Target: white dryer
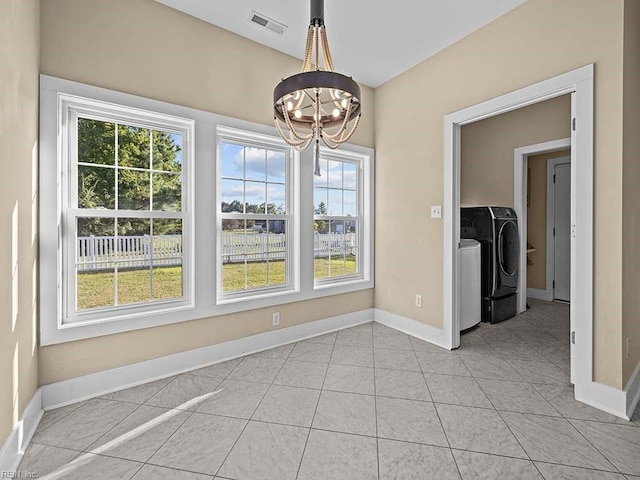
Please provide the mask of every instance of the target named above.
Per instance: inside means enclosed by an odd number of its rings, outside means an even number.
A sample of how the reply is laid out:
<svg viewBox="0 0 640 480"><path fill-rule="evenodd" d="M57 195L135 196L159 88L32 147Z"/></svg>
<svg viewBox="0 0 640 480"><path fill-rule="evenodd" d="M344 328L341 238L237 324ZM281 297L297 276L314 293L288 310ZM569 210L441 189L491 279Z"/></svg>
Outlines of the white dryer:
<svg viewBox="0 0 640 480"><path fill-rule="evenodd" d="M481 247L478 241L471 239L461 239L460 244L460 290L459 294L460 302L460 327L461 331L468 329L480 323L481 319Z"/></svg>

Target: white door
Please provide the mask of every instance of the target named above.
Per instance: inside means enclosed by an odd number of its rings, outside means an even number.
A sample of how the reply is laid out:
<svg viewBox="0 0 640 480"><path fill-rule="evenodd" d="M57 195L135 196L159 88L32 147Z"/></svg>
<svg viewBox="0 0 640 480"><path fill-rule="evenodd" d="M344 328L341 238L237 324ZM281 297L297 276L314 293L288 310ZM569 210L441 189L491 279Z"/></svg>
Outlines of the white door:
<svg viewBox="0 0 640 480"><path fill-rule="evenodd" d="M555 164L554 173L554 244L554 299L566 301L570 301L571 240L570 235L571 211L571 162Z"/></svg>

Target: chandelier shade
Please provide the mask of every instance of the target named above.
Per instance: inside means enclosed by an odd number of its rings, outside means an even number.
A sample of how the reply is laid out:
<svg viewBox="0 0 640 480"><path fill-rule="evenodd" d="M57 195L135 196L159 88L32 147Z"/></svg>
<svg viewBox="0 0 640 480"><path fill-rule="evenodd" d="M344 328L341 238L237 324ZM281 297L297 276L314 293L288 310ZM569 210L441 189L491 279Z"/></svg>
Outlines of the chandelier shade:
<svg viewBox="0 0 640 480"><path fill-rule="evenodd" d="M320 141L332 149L349 140L357 128L361 116L360 87L351 77L335 72L329 49L324 22L324 0L311 0L311 20L308 32L305 56L301 72L284 79L275 87L273 96L274 114L274 122L279 133L286 143L299 150L307 149L315 140L316 175L320 175L319 166L319 155Z"/></svg>

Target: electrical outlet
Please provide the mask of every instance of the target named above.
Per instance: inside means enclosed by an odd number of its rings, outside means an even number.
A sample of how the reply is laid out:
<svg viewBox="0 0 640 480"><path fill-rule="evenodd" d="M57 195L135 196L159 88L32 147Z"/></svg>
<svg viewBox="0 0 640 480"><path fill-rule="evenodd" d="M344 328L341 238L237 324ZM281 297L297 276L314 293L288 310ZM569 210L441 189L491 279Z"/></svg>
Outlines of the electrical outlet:
<svg viewBox="0 0 640 480"><path fill-rule="evenodd" d="M626 340L626 351L625 358L628 359L630 354L630 337L627 337Z"/></svg>
<svg viewBox="0 0 640 480"><path fill-rule="evenodd" d="M415 299L415 306L421 308L422 306L422 295L416 294Z"/></svg>
<svg viewBox="0 0 640 480"><path fill-rule="evenodd" d="M431 218L441 218L442 214L442 209L440 205L436 206L431 206Z"/></svg>
<svg viewBox="0 0 640 480"><path fill-rule="evenodd" d="M280 312L274 312L272 318L272 325L275 326L279 326L280 322Z"/></svg>

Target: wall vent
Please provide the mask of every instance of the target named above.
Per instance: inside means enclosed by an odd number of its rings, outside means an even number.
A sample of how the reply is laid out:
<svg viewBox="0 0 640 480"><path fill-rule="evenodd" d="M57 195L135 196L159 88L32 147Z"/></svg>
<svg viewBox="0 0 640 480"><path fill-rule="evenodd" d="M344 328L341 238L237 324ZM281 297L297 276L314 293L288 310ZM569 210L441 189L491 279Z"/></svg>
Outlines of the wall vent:
<svg viewBox="0 0 640 480"><path fill-rule="evenodd" d="M288 27L285 25L272 19L265 15L255 11L252 11L250 16L248 20L253 23L261 27L281 35L284 34Z"/></svg>

